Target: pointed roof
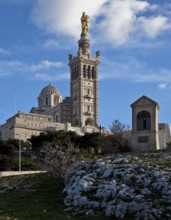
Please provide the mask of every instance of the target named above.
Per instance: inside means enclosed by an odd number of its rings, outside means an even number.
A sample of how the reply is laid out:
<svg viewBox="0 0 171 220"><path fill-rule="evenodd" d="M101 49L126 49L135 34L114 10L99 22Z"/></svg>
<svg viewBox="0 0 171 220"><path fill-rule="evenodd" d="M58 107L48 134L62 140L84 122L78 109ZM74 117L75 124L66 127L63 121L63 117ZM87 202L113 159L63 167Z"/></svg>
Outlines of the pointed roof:
<svg viewBox="0 0 171 220"><path fill-rule="evenodd" d="M159 109L160 108L158 104L158 103L144 95L142 96L137 100L133 103L132 102L131 107L138 106L147 106L151 105L159 107L157 108Z"/></svg>

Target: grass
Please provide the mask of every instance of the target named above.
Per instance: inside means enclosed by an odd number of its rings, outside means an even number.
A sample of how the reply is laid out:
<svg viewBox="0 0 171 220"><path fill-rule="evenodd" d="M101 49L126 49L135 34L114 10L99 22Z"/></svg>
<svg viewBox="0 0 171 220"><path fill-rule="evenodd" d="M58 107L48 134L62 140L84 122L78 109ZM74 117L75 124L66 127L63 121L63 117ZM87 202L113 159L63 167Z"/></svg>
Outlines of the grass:
<svg viewBox="0 0 171 220"><path fill-rule="evenodd" d="M80 217L72 216L64 212L63 195L62 193L63 189L63 182L57 178L46 173L42 174L26 175L21 176L11 177L6 177L0 178L0 220L52 220L93 220L97 219L96 217L83 217L85 216ZM98 217L98 220L103 220L107 218L100 218Z"/></svg>
<svg viewBox="0 0 171 220"><path fill-rule="evenodd" d="M78 161L82 161L82 160L86 162L89 162L96 158L100 158L104 155L100 154L94 153L91 153L84 149L80 149L80 152L79 153L75 155L75 160Z"/></svg>
<svg viewBox="0 0 171 220"><path fill-rule="evenodd" d="M106 217L99 217L73 216L68 213L64 213L63 194L63 183L58 177L52 176L47 173L41 173L43 174L26 175L11 177L6 177L0 178L0 220L63 220L96 220L94 219L102 220L109 219ZM152 165L157 165L169 167L171 166L171 159L158 159L164 153L160 152L161 153L155 153L146 155L142 154L138 155L133 155L139 157L143 162L148 162ZM88 154L84 152L80 152L82 156L85 161L89 161L97 155ZM130 217L126 219L131 219Z"/></svg>

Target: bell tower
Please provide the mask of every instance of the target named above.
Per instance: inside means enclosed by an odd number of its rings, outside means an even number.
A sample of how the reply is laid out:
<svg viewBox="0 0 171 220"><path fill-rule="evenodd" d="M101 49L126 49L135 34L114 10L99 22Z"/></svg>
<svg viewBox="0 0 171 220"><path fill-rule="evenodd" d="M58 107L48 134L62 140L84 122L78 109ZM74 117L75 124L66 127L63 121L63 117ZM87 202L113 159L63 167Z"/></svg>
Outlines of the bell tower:
<svg viewBox="0 0 171 220"><path fill-rule="evenodd" d="M90 47L90 41L87 36L88 34L88 21L89 17L83 12L81 19L82 28L81 37L78 43L78 49L77 56L73 57L70 53L69 57L70 75L70 88L72 107L72 126L98 126L98 66L100 62L100 52L96 52L96 56L94 57L91 56Z"/></svg>

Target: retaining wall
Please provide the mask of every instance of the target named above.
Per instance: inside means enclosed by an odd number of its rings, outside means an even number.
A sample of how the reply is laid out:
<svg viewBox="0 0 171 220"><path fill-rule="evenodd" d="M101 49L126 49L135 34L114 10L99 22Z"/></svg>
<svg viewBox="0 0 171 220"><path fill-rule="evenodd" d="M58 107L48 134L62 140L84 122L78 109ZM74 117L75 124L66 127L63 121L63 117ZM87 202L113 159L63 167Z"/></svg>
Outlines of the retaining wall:
<svg viewBox="0 0 171 220"><path fill-rule="evenodd" d="M0 173L0 177L10 176L21 175L30 174L43 173L47 171L3 171L1 172Z"/></svg>

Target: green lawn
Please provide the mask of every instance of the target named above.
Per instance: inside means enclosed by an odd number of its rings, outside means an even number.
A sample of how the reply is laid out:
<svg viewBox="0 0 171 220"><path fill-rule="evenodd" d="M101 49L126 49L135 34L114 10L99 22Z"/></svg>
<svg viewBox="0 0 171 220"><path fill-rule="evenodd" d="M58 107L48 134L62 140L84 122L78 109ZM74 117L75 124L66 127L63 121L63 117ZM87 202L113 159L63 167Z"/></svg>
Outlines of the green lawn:
<svg viewBox="0 0 171 220"><path fill-rule="evenodd" d="M27 175L12 177L6 177L0 178L0 220L45 220L93 220L97 218L93 217L78 217L67 214L63 211L64 209L62 193L63 189L63 183L58 179L46 173L43 174ZM107 218L100 218L98 217L98 220L103 220Z"/></svg>

